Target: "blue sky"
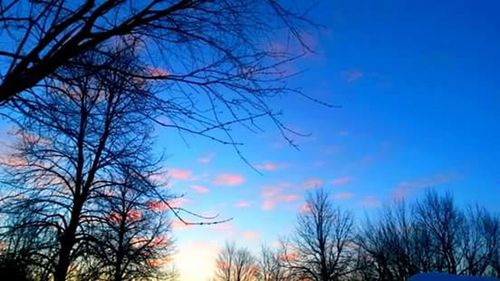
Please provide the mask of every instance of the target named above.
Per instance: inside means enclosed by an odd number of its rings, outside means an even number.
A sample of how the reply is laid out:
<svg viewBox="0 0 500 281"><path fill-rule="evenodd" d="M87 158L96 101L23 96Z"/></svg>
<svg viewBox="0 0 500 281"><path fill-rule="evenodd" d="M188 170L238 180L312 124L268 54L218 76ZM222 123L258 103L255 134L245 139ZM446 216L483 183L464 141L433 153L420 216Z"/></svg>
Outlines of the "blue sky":
<svg viewBox="0 0 500 281"><path fill-rule="evenodd" d="M185 199L180 203L188 209L202 214L219 214L221 219L233 218L232 222L208 227L184 227L175 223L174 231L178 252L175 259L183 281L207 280L213 269L212 261L225 240L232 240L255 251L264 243L274 245L280 237L292 232L297 214L303 205L305 193L319 185L329 189L336 204L353 211L359 220L384 204L402 196L412 200L422 194L427 187L433 187L440 191L452 191L459 204L478 203L494 211L500 211L500 164L500 124L500 20L498 16L500 1L388 1L324 0L312 11L311 16L326 27L306 37L316 52L289 66L293 70L304 70L303 74L290 80L290 86L302 88L306 94L341 107L332 109L295 97L277 99L271 102L274 107L284 109L283 121L296 130L311 133L310 137L296 137L300 150L290 147L270 125L261 135L237 130L238 139L246 142L241 152L261 173L257 173L242 161L231 147L188 135L185 141L173 131L158 129L157 149L168 154L165 165L169 172L170 187L174 192L185 194Z"/></svg>
<svg viewBox="0 0 500 281"><path fill-rule="evenodd" d="M454 192L458 204L476 203L499 212L500 168L496 161L500 158L500 103L498 63L500 59L500 21L495 13L500 7L495 1L373 1L323 1L311 15L326 28L311 35L308 39L318 54L308 56L291 67L306 70L304 74L290 81L291 85L301 87L306 93L330 103L341 105L339 109L330 109L294 98L277 100L275 105L284 108L284 120L294 128L312 134L307 138L298 138L300 151L287 146L277 133L271 130L258 135L243 132L238 134L246 143L242 151L249 161L262 169L261 176L242 162L231 148L187 136L187 145L171 132L159 131L159 142L170 156L166 162L171 169L172 190L186 193L186 207L202 213L219 213L222 218L233 217L233 222L213 227L175 228L179 253L177 260L184 280L203 280L211 265L207 261L226 240L236 240L240 245L255 249L263 242L273 245L279 237L290 233L306 192L316 185L322 185L331 190L336 203L351 210L361 219L381 205L403 195L410 200L418 197L428 187ZM189 270L195 264L199 270Z"/></svg>

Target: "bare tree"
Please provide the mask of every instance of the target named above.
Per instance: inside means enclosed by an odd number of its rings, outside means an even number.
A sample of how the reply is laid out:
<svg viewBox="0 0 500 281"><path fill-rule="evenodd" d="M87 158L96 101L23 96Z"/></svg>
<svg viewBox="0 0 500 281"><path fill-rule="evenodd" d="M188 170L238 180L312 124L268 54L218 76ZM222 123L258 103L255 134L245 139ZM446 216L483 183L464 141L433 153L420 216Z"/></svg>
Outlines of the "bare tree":
<svg viewBox="0 0 500 281"><path fill-rule="evenodd" d="M327 191L322 188L308 195L306 202L310 210L299 214L295 233L288 246L292 254L285 255L287 259L287 265L302 278L325 281L334 280L341 280L345 278L354 270L353 265L354 238L353 219L351 214L334 207Z"/></svg>
<svg viewBox="0 0 500 281"><path fill-rule="evenodd" d="M99 277L87 280L103 280L124 281L159 278L165 273L160 270L161 266L170 262L173 245L172 239L169 233L169 220L165 209L153 208L152 204L149 184L136 175L124 171L122 183L107 194L102 194L102 206L100 214L96 214L96 217L100 216L102 222L93 226L88 230L88 234L93 239L88 239L90 248L87 252L91 259L98 259Z"/></svg>
<svg viewBox="0 0 500 281"><path fill-rule="evenodd" d="M360 260L364 260L364 266L360 267L358 275L363 276L364 280L388 280L403 281L415 273L432 271L471 275L495 275L495 270L491 265L498 247L498 218L484 209L478 207L468 208L466 213L455 205L451 194L439 195L435 190L428 190L424 198L408 206L403 200L394 205L385 207L375 220L368 220L358 237L357 242L360 248Z"/></svg>
<svg viewBox="0 0 500 281"><path fill-rule="evenodd" d="M405 280L410 276L416 273L420 270L432 270L432 258L428 233L425 228L417 227L411 211L405 201L399 201L393 205L385 207L380 213L375 221L367 220L362 230L357 239L357 243L360 248L361 260L365 259L364 266L359 269L368 280L372 278L376 280Z"/></svg>
<svg viewBox="0 0 500 281"><path fill-rule="evenodd" d="M287 271L282 259L281 254L279 250L274 250L268 246L262 245L261 250L259 261L259 267L260 271L258 280L265 281L272 281L291 280L287 278Z"/></svg>
<svg viewBox="0 0 500 281"><path fill-rule="evenodd" d="M123 182L115 176L122 172L124 166L131 173L141 178L149 189L142 191L169 206L167 199L149 179L159 170L157 164L151 154L151 123L143 117L146 112L148 85L144 80L136 79L131 80L112 69L129 69L134 66L134 48L125 47L114 52L115 57L103 56L98 53L89 53L80 59L82 63L80 68L73 67L59 71L59 75L64 78L65 83L57 83L47 86L47 92L43 98L36 94L24 97L24 106L19 108L24 116L19 123L18 135L21 141L7 162L9 183L16 192L12 194L7 194L2 206L2 210L14 215L28 211L36 216L29 226L43 229L52 240L55 246L54 251L44 254L52 267L54 280L59 281L65 280L71 264L85 253L85 247L90 237L87 231L100 221L101 209L99 203L105 194L114 194ZM113 66L98 70L88 67L87 60ZM172 209L177 217L179 210Z"/></svg>
<svg viewBox="0 0 500 281"><path fill-rule="evenodd" d="M215 281L249 281L256 280L259 272L258 263L254 256L245 248L238 248L234 242L232 243L227 242L224 248L220 251L216 260L217 269L215 275Z"/></svg>
<svg viewBox="0 0 500 281"><path fill-rule="evenodd" d="M142 44L142 59L153 68L159 64L165 66L171 81L182 81L194 87L221 84L237 93L243 87L258 90L250 84L264 81L257 77L261 74L269 74L270 69L262 67L271 60L280 63L292 58L276 48L269 49L270 41L275 38L277 33L283 32L285 40L293 38L297 45L306 46L302 37L302 28L310 24L302 11L309 11L308 7L300 7L299 3L284 5L278 1L268 0L251 1L247 0L226 1L190 0L154 0L142 1L122 0L70 2L61 0L39 1L11 0L0 2L0 34L4 40L0 52L0 103L4 103L14 96L58 78L57 68L83 63L76 58L91 50L108 51L107 46L115 41L141 40ZM147 77L165 76L154 72ZM86 62L98 67L103 67L98 63Z"/></svg>
<svg viewBox="0 0 500 281"><path fill-rule="evenodd" d="M422 226L428 231L431 241L431 248L437 261L435 265L437 270L457 274L462 257L460 249L460 230L464 223L464 216L462 212L456 208L451 194L447 194L441 198L435 190L429 190L422 200L418 201L415 206L416 223Z"/></svg>

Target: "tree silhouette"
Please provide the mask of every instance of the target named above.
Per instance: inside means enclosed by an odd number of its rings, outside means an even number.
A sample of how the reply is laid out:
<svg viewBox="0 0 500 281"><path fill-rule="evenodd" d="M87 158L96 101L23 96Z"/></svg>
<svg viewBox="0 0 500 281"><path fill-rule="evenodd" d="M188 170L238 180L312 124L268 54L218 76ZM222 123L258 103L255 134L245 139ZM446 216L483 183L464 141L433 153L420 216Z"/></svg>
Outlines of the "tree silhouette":
<svg viewBox="0 0 500 281"><path fill-rule="evenodd" d="M250 1L246 0L226 1L188 0L150 0L144 1L122 0L70 2L61 0L39 1L12 0L0 2L0 34L4 40L0 52L0 104L25 91L43 95L37 88L52 83L60 78L57 72L58 68L81 64L79 57L90 51L109 52L108 46L118 41L141 41L141 58L151 71L141 77L151 79L165 79L174 84L184 84L191 88L213 95L214 100L220 99L223 92L213 93L217 85L229 92L255 94L261 94L261 83L270 83L279 72L273 71L273 67L294 58L279 48L270 48L277 34L282 33L285 40L291 38L300 46L307 48L302 37L302 28L312 25L297 5L283 5L279 1L269 0ZM96 62L86 61L87 67L101 68L107 66ZM271 86L267 92L274 94L284 89ZM132 79L138 73L128 73Z"/></svg>
<svg viewBox="0 0 500 281"><path fill-rule="evenodd" d="M498 276L498 271L495 266L495 253L499 250L498 242L500 221L498 217L479 207L469 208L465 212L456 206L451 194L439 195L435 190L429 190L423 198L410 205L402 201L383 209L376 221L370 220L364 226L357 240L359 246L360 258L364 261L358 275L363 276L362 280L387 280L402 281L419 272L444 272L463 275Z"/></svg>
<svg viewBox="0 0 500 281"><path fill-rule="evenodd" d="M170 229L167 208L162 209L155 207L148 186L134 175L124 171L123 176L123 183L113 189L112 193L101 195L102 199L99 203L101 206L100 213L95 215L101 219L100 223L93 225L89 230L88 249L84 253L89 256L91 266L98 267L94 270L85 269L81 272L97 272L98 276L87 280L102 280L125 281L141 279L166 277L167 272L162 272L161 267L170 262L173 245L172 238L169 234Z"/></svg>
<svg viewBox="0 0 500 281"><path fill-rule="evenodd" d="M234 242L232 243L226 242L225 246L219 253L216 260L216 267L217 267L214 280L219 281L251 281L256 279L259 273L258 263L255 257L251 254L249 250L245 248L238 248Z"/></svg>
<svg viewBox="0 0 500 281"><path fill-rule="evenodd" d="M283 262L283 258L279 250L274 250L267 246L262 246L261 249L259 261L259 276L258 280L265 281L271 281L292 280L290 275L287 270Z"/></svg>
<svg viewBox="0 0 500 281"><path fill-rule="evenodd" d="M306 200L308 210L299 214L295 233L285 246L285 251L284 255L287 266L300 278L306 278L306 280L319 280L323 281L336 280L341 280L354 271L353 265L354 249L354 245L353 240L354 236L353 219L351 214L333 206L328 192L324 189L320 188L309 194Z"/></svg>
<svg viewBox="0 0 500 281"><path fill-rule="evenodd" d="M62 69L58 72L65 82L48 85L44 97L35 94L24 97L23 107L18 107L24 117L18 122L19 128L16 133L21 140L5 164L12 192L6 195L1 208L12 215L27 213L33 214L32 219L24 226L39 229L54 245L47 253L39 252L45 256L52 268L54 280L59 281L65 280L71 264L84 256L88 245L96 240L87 232L102 220L103 211L101 201L118 193L118 189L128 182L117 176L126 172L134 175L134 185L129 187L144 194L169 206L169 197L158 190L157 185L151 178L158 170L157 163L151 155L151 123L143 117L146 110L148 85L144 80L136 79L131 80L112 69L129 69L134 66L133 48L126 46L114 52L114 57L97 53L89 53L80 58L82 66ZM88 67L87 60L113 66L98 70ZM173 210L177 217L180 210Z"/></svg>

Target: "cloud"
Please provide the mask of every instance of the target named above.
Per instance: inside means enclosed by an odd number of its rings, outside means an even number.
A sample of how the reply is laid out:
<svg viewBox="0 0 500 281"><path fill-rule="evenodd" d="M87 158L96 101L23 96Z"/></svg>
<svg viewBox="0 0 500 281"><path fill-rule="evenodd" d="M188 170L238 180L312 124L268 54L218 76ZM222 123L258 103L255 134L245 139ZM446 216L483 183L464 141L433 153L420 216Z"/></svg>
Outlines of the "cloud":
<svg viewBox="0 0 500 281"><path fill-rule="evenodd" d="M352 181L352 178L347 176L343 176L345 177L340 177L333 180L332 183L334 185L338 186L347 184Z"/></svg>
<svg viewBox="0 0 500 281"><path fill-rule="evenodd" d="M342 192L335 194L333 197L334 199L339 201L344 200L348 200L353 198L354 194L349 192Z"/></svg>
<svg viewBox="0 0 500 281"><path fill-rule="evenodd" d="M334 144L324 147L321 151L321 153L328 156L329 155L337 154L342 151L342 147L339 145Z"/></svg>
<svg viewBox="0 0 500 281"><path fill-rule="evenodd" d="M345 70L341 72L341 76L342 78L343 79L349 83L352 83L364 77L364 73L358 70L352 69L350 70Z"/></svg>
<svg viewBox="0 0 500 281"><path fill-rule="evenodd" d="M256 231L245 231L241 232L241 237L246 240L250 241L254 241L259 239L260 235L260 233Z"/></svg>
<svg viewBox="0 0 500 281"><path fill-rule="evenodd" d="M219 223L208 226L210 227L208 228L218 233L225 234L223 235L228 235L234 232L235 230L235 225L231 222L226 222L222 223Z"/></svg>
<svg viewBox="0 0 500 281"><path fill-rule="evenodd" d="M187 230L192 228L194 226L192 225L186 224L183 222L176 219L171 224L172 229L177 230Z"/></svg>
<svg viewBox="0 0 500 281"><path fill-rule="evenodd" d="M283 203L288 203L293 202L299 200L299 195L287 193L283 192L289 187L289 183L282 183L275 186L268 186L263 188L261 192L262 203L261 204L261 209L265 211L269 211L275 208L278 204Z"/></svg>
<svg viewBox="0 0 500 281"><path fill-rule="evenodd" d="M151 201L147 203L147 206L152 210L158 212L164 211L168 209L169 207L167 206L169 205L173 208L182 208L187 204L191 202L191 200L187 198L183 197L179 197L168 201L168 205L165 203L162 201Z"/></svg>
<svg viewBox="0 0 500 281"><path fill-rule="evenodd" d="M338 132L338 136L343 137L345 137L350 136L350 132L346 130L342 130Z"/></svg>
<svg viewBox="0 0 500 281"><path fill-rule="evenodd" d="M279 169L280 168L278 164L270 162L263 162L265 163L256 164L255 167L256 168L259 170L264 171L275 171Z"/></svg>
<svg viewBox="0 0 500 281"><path fill-rule="evenodd" d="M247 208L251 206L251 203L247 201L238 201L234 203L234 206L237 208Z"/></svg>
<svg viewBox="0 0 500 281"><path fill-rule="evenodd" d="M394 188L393 193L393 198L397 200L403 199L413 193L419 189L423 189L440 185L450 182L457 179L458 175L454 173L440 173L428 177L410 181L402 181Z"/></svg>
<svg viewBox="0 0 500 281"><path fill-rule="evenodd" d="M202 194L210 192L209 191L209 189L207 187L199 185L193 185L192 184L191 189L198 193Z"/></svg>
<svg viewBox="0 0 500 281"><path fill-rule="evenodd" d="M168 170L168 174L172 179L181 180L190 180L193 178L192 171L187 169L180 169L172 168Z"/></svg>
<svg viewBox="0 0 500 281"><path fill-rule="evenodd" d="M227 186L234 186L242 184L245 180L245 179L242 175L238 174L229 173L225 173L217 176L214 181L214 184L218 185Z"/></svg>
<svg viewBox="0 0 500 281"><path fill-rule="evenodd" d="M28 161L24 158L19 156L13 155L3 154L1 155L0 156L0 165L6 166L10 168L16 169L20 169L29 165Z"/></svg>
<svg viewBox="0 0 500 281"><path fill-rule="evenodd" d="M191 202L191 200L187 198L183 197L179 197L169 201L170 206L174 208L181 208L185 207L185 205Z"/></svg>
<svg viewBox="0 0 500 281"><path fill-rule="evenodd" d="M213 160L215 156L215 153L209 153L205 155L204 155L199 158L198 157L198 162L201 164L206 164L204 165L211 163Z"/></svg>
<svg viewBox="0 0 500 281"><path fill-rule="evenodd" d="M299 212L302 213L310 213L311 211L311 206L307 203L303 203L299 208Z"/></svg>
<svg viewBox="0 0 500 281"><path fill-rule="evenodd" d="M375 208L380 206L381 204L380 200L378 200L378 198L374 196L367 196L361 200L361 204L363 207L370 208Z"/></svg>
<svg viewBox="0 0 500 281"><path fill-rule="evenodd" d="M147 70L148 74L155 77L161 77L170 75L170 74L166 69L158 67L148 67Z"/></svg>
<svg viewBox="0 0 500 281"><path fill-rule="evenodd" d="M323 185L324 183L325 182L321 179L316 178L312 178L307 180L303 183L304 188L315 188Z"/></svg>

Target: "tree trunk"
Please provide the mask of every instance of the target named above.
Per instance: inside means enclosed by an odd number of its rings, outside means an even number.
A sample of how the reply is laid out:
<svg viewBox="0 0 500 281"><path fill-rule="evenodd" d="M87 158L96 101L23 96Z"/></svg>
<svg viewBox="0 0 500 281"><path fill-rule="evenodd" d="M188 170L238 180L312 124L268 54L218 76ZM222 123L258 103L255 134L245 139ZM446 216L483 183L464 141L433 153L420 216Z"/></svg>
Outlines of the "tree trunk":
<svg viewBox="0 0 500 281"><path fill-rule="evenodd" d="M70 222L60 241L61 247L59 252L59 256L54 275L54 281L66 281L67 272L71 262L70 258L73 247L75 243L75 239L76 231L78 225L83 203L83 200L77 200L74 205L71 213L71 217Z"/></svg>

